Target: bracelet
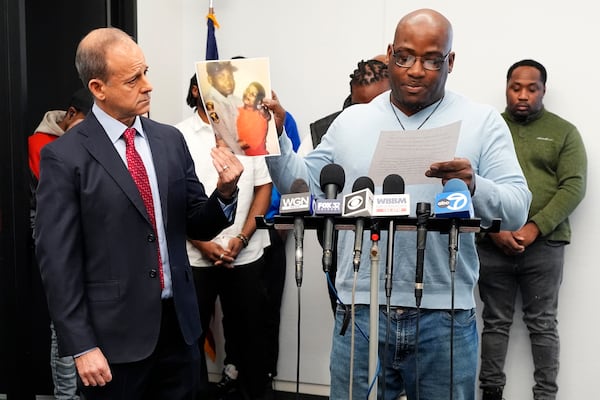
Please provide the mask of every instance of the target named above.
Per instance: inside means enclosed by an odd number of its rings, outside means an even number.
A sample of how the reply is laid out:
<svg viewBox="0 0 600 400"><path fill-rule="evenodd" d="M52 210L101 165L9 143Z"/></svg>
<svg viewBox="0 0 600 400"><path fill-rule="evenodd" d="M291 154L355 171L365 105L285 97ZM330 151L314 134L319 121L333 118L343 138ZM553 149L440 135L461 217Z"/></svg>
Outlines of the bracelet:
<svg viewBox="0 0 600 400"><path fill-rule="evenodd" d="M249 243L249 240L247 236L242 233L240 233L235 237L241 240L243 244L243 247L247 247Z"/></svg>

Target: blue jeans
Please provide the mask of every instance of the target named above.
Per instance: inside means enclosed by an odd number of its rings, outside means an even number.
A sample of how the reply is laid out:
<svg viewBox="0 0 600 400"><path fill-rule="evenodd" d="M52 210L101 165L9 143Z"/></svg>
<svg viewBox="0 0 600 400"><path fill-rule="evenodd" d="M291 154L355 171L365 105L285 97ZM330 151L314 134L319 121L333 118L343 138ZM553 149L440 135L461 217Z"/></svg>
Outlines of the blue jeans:
<svg viewBox="0 0 600 400"><path fill-rule="evenodd" d="M562 281L564 257L564 243L539 240L530 245L523 253L515 256L507 256L489 240L485 239L477 246L481 263L479 285L480 296L484 306L482 315L483 321L480 384L482 389L494 387L504 388L506 377L503 372L509 339L509 333L513 318L516 294L519 289L522 299L523 319L529 331L534 365L534 375L535 385L533 389L534 399L539 400L555 399L558 388L556 382L559 366L559 338L557 328L557 312L559 288Z"/></svg>
<svg viewBox="0 0 600 400"><path fill-rule="evenodd" d="M73 356L59 357L58 352L58 346L56 332L53 323L50 323L51 335L51 351L50 358L51 370L54 387L54 395L56 400L77 400L80 398L77 394L77 374Z"/></svg>
<svg viewBox="0 0 600 400"><path fill-rule="evenodd" d="M399 309L392 308L390 319L390 330L388 347L385 359L385 371L380 371L378 377L378 398L382 398L385 389L385 399L394 400L405 391L408 400L416 399L418 381L419 400L441 400L450 398L450 340L451 312L446 310L420 310L418 355L415 351L417 312L415 308ZM453 380L454 400L475 400L478 342L475 309L470 310L455 310L454 339ZM330 400L349 400L349 375L351 335L349 326L344 336L339 334L344 318L344 309L340 305L336 312L336 319L330 363L331 379ZM355 325L356 323L353 387L353 399L367 399L369 386L368 377L368 340L361 335L358 326L367 336L369 332L369 305L356 305L355 310ZM379 364L384 360L387 319L385 307L380 309L379 318ZM383 373L385 373L385 388L383 388Z"/></svg>

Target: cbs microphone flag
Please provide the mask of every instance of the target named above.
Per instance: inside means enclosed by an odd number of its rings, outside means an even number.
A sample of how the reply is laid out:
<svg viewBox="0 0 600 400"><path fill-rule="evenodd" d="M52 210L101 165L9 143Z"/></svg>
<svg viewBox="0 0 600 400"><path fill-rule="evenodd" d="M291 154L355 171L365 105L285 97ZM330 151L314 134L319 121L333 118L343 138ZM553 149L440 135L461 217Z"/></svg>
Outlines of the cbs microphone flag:
<svg viewBox="0 0 600 400"><path fill-rule="evenodd" d="M343 216L371 216L373 205L373 196L372 191L366 188L359 191L344 195L343 198Z"/></svg>

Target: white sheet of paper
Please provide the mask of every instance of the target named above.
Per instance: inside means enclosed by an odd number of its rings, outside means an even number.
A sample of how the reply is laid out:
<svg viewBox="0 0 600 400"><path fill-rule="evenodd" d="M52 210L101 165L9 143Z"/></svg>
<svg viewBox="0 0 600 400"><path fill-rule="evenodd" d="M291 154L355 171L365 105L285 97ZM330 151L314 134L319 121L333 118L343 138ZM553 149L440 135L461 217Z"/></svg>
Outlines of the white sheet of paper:
<svg viewBox="0 0 600 400"><path fill-rule="evenodd" d="M404 180L405 184L423 184L432 183L431 178L426 177L425 173L432 163L452 160L455 156L461 122L456 122L442 127L410 131L382 131L370 166L369 175L377 186L381 186L386 176L390 174L399 174Z"/></svg>

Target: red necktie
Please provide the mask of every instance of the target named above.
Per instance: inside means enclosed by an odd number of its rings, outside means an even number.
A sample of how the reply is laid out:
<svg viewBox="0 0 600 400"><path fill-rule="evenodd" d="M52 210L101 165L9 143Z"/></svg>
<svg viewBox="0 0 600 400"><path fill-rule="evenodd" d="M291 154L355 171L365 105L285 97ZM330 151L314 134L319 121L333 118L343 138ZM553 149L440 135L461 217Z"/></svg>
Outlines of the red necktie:
<svg viewBox="0 0 600 400"><path fill-rule="evenodd" d="M126 145L126 157L128 169L139 191L144 203L152 224L156 238L159 272L160 281L161 285L161 289L164 289L164 280L160 250L152 194L147 173L141 157L135 148L134 140L136 133L135 128L127 128L123 134Z"/></svg>

